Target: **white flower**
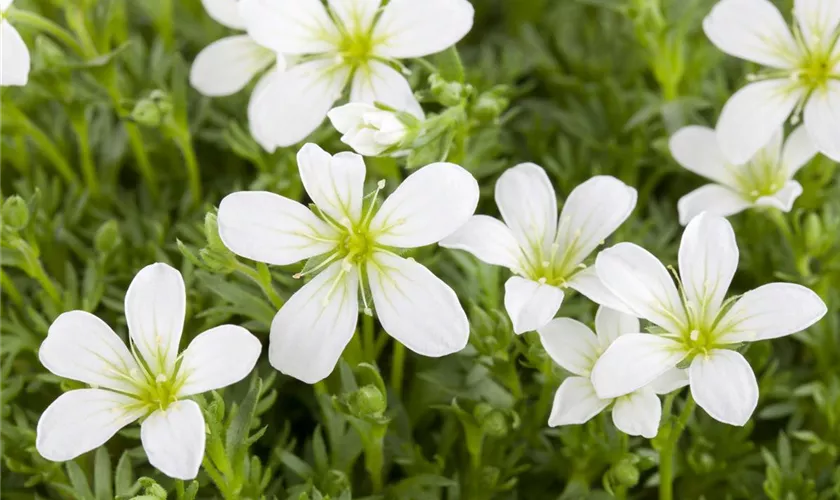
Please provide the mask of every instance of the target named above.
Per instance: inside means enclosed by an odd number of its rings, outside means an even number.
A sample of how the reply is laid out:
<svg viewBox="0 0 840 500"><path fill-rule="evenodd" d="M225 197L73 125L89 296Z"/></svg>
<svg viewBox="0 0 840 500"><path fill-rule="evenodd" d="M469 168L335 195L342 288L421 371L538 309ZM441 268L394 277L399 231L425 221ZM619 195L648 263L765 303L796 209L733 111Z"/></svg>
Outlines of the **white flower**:
<svg viewBox="0 0 840 500"><path fill-rule="evenodd" d="M422 118L423 113L407 81L395 67L400 67L397 59L416 58L442 51L459 41L472 27L474 10L467 0L391 0L380 10L381 0L328 0L329 12L319 0L241 0L241 11L250 35L261 44L288 55L300 56L300 62L272 80L250 111L251 120L267 126L266 130L260 130L261 144L269 151L294 144L304 139L322 123L328 112L350 82L350 102L380 103Z"/></svg>
<svg viewBox="0 0 840 500"><path fill-rule="evenodd" d="M640 333L640 326L637 318L602 306L598 310L595 321L597 335L582 323L568 318L556 318L538 330L543 346L553 361L575 375L564 380L555 395L549 422L550 427L585 423L613 403L612 416L615 426L625 434L654 438L658 432L661 415L661 404L656 394L667 394L688 384L685 370L671 369L646 386L616 398L599 399L590 379L591 372L598 358L620 335Z"/></svg>
<svg viewBox="0 0 840 500"><path fill-rule="evenodd" d="M400 143L406 134L406 126L394 112L383 110L366 103L350 103L330 110L328 116L334 127L343 134L341 141L353 148L359 154L365 156L377 156Z"/></svg>
<svg viewBox="0 0 840 500"><path fill-rule="evenodd" d="M6 19L6 12L11 6L14 0L0 0L0 86L22 86L27 84L30 67L30 53L19 33Z"/></svg>
<svg viewBox="0 0 840 500"><path fill-rule="evenodd" d="M453 290L422 265L398 255L399 250L434 244L465 223L476 209L479 194L477 182L467 170L450 163L433 163L414 172L377 208L377 194L384 184L381 180L372 196L364 196L365 166L361 156L347 152L331 156L314 144L307 144L298 152L298 166L304 187L317 208L317 215L300 203L269 192L237 192L223 198L218 211L219 235L232 252L247 258L276 265L287 265L310 258L299 277L321 271L286 302L271 323L269 358L275 369L311 384L329 376L357 326L360 294L364 312L371 315L373 306L384 330L412 351L435 358L461 350L467 343L469 331L468 320Z"/></svg>
<svg viewBox="0 0 840 500"><path fill-rule="evenodd" d="M680 291L668 271L650 252L630 243L621 243L601 252L596 261L597 272L605 286L618 296L635 315L656 324L658 333L626 334L617 339L600 358L592 372L592 381L598 396L604 398L617 397L637 390L677 365L688 365L691 392L698 405L716 420L733 425L745 425L755 408L758 398L758 387L754 373L745 358L735 350L742 343L770 339L792 334L809 327L825 315L827 306L814 292L800 285L787 283L771 283L724 302L728 288L737 267L739 254L733 230L727 219L704 212L694 218L685 229L679 251Z"/></svg>
<svg viewBox="0 0 840 500"><path fill-rule="evenodd" d="M285 60L282 54L273 50L272 46L263 46L246 34L240 34L223 38L207 46L196 57L190 70L190 83L201 94L212 97L228 96L240 91L257 75L265 71L252 92L249 105L249 115L253 115L253 107L262 93L268 91L269 84L278 72L285 70ZM236 0L202 0L205 9L210 17L226 27L237 30L245 30L245 23L240 13L240 2ZM252 133L258 141L268 140L259 134L269 125L252 122L250 125ZM260 117L267 120L271 117Z"/></svg>
<svg viewBox="0 0 840 500"><path fill-rule="evenodd" d="M125 296L125 311L131 342L131 351L109 326L92 314L78 310L62 314L55 320L39 350L39 357L43 365L54 374L89 384L94 388L73 390L63 394L46 409L38 422L36 448L43 457L55 461L67 461L102 445L123 427L142 417L141 441L151 464L172 478L191 479L196 476L204 454L205 440L205 423L199 406L186 397L233 384L251 373L261 351L260 341L242 327L230 325L218 326L198 335L179 356L178 351L186 310L186 294L181 273L165 264L157 263L144 268L134 278Z"/></svg>
<svg viewBox="0 0 840 500"><path fill-rule="evenodd" d="M637 191L611 176L595 176L574 189L564 204L558 223L556 194L543 168L528 162L509 169L501 175L495 186L495 199L504 222L482 215L473 216L467 224L441 242L441 246L468 251L486 263L505 267L516 273L505 284L505 306L517 334L538 329L554 317L564 297L563 288L570 287L598 302L620 310L624 307L600 284L593 268L581 270L584 259L628 218L636 203Z"/></svg>
<svg viewBox="0 0 840 500"><path fill-rule="evenodd" d="M670 139L670 150L676 161L686 168L715 182L701 187L682 197L678 204L680 223L685 225L695 216L704 211L723 216L730 216L752 206L772 206L784 211L790 211L795 200L802 192L802 186L792 178L817 152L804 126L794 130L783 145L783 134L780 127L768 142L748 163L738 166L730 164L720 150L715 131L704 126L688 126L677 131Z"/></svg>
<svg viewBox="0 0 840 500"><path fill-rule="evenodd" d="M806 130L819 150L828 157L840 162L840 9L838 0L795 0L793 34L775 6L769 0L721 0L703 22L704 32L717 47L728 54L766 66L765 70L754 76L754 81L734 94L725 105L719 119L717 130L722 152L735 164L745 163L766 143L793 112L795 122L802 113Z"/></svg>

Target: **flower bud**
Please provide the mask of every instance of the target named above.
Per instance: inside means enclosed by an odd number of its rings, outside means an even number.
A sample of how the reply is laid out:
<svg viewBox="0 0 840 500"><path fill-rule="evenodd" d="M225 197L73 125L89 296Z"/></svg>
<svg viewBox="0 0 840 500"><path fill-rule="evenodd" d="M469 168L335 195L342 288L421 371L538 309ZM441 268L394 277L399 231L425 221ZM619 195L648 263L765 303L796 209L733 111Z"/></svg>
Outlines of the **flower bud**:
<svg viewBox="0 0 840 500"><path fill-rule="evenodd" d="M199 250L199 254L202 260L209 270L219 274L229 274L235 270L237 263L235 256L228 249L221 249L213 248L208 246Z"/></svg>
<svg viewBox="0 0 840 500"><path fill-rule="evenodd" d="M490 122L497 119L507 108L509 104L509 99L495 92L492 91L481 94L477 99L473 108L473 113L476 118L483 122Z"/></svg>
<svg viewBox="0 0 840 500"><path fill-rule="evenodd" d="M226 247L222 241L219 234L217 218L217 214L209 212L205 215L204 224L204 230L208 245L208 247L215 249L226 249Z"/></svg>
<svg viewBox="0 0 840 500"><path fill-rule="evenodd" d="M172 112L173 108L171 98L164 92L160 90L150 92L149 96L138 101L135 106L130 115L131 119L140 124L149 127L160 127Z"/></svg>
<svg viewBox="0 0 840 500"><path fill-rule="evenodd" d="M464 95L464 86L456 82L449 82L445 80L438 74L432 74L429 79L430 88L432 93L442 105L449 107L455 106L461 103Z"/></svg>
<svg viewBox="0 0 840 500"><path fill-rule="evenodd" d="M408 129L396 113L378 108L372 105L364 103L350 103L331 110L328 115L334 127L343 134L341 140L352 148L359 154L365 156L378 156L388 150L399 146L405 137Z"/></svg>
<svg viewBox="0 0 840 500"><path fill-rule="evenodd" d="M822 223L819 216L815 213L812 212L807 215L804 222L804 233L806 248L811 251L818 249L823 238L823 230Z"/></svg>
<svg viewBox="0 0 840 500"><path fill-rule="evenodd" d="M348 406L350 411L355 415L361 418L368 417L380 417L388 407L384 396L380 390L372 384L363 386L357 391L351 394L348 400Z"/></svg>
<svg viewBox="0 0 840 500"><path fill-rule="evenodd" d="M114 250L119 244L121 240L119 226L116 220L111 219L100 226L95 235L94 242L96 250L101 253L107 254Z"/></svg>
<svg viewBox="0 0 840 500"><path fill-rule="evenodd" d="M2 221L4 226L16 231L24 228L28 223L30 214L26 202L20 196L14 195L6 200L2 207Z"/></svg>
<svg viewBox="0 0 840 500"><path fill-rule="evenodd" d="M640 478L640 472L630 459L624 458L610 468L609 474L614 483L627 487L632 487L636 485Z"/></svg>
<svg viewBox="0 0 840 500"><path fill-rule="evenodd" d="M479 403L475 408L473 413L483 432L487 435L494 437L503 437L508 434L509 427L507 417L504 412L496 409L485 403Z"/></svg>

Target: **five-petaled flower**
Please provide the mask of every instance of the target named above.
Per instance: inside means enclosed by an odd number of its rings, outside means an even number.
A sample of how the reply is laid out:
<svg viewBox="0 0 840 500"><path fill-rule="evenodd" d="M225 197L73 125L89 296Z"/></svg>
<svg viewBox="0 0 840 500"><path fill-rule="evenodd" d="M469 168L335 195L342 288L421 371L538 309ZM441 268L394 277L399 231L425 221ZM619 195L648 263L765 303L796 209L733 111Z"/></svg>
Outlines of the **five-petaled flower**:
<svg viewBox="0 0 840 500"><path fill-rule="evenodd" d="M769 0L721 0L703 22L704 32L716 46L728 54L760 64L769 68L752 77L756 81L747 85L732 96L722 110L717 128L721 149L732 163L741 164L749 160L771 137L793 112L795 122L802 113L805 128L818 149L828 157L840 162L840 41L840 3L836 0L795 0L794 15L796 21L791 32L778 9Z"/></svg>
<svg viewBox="0 0 840 500"><path fill-rule="evenodd" d="M811 160L816 153L816 149L804 127L799 127L793 131L784 143L782 130L778 129L769 142L748 162L742 165L731 165L720 150L714 130L701 126L688 126L677 131L670 139L670 150L676 161L686 168L715 182L701 187L682 197L678 203L680 224L686 225L693 217L704 211L722 216L730 216L752 206L770 206L785 211L790 211L796 198L802 193L802 186L792 178L801 167Z"/></svg>
<svg viewBox="0 0 840 500"><path fill-rule="evenodd" d="M599 399L590 379L592 369L600 356L621 335L641 332L639 320L627 314L601 306L596 313L595 324L597 335L585 325L571 318L556 318L538 330L542 344L553 361L575 375L564 380L556 392L549 421L549 426L556 426L585 423L612 404L612 418L616 427L627 434L653 438L658 432L661 415L661 402L656 394L666 394L687 385L687 378L684 370L673 368L642 388L616 398Z"/></svg>
<svg viewBox="0 0 840 500"><path fill-rule="evenodd" d="M585 258L626 220L636 205L637 191L611 176L596 176L575 188L566 200L558 221L555 191L545 171L535 164L527 163L508 169L495 184L495 199L505 223L488 216L480 215L472 217L467 224L441 242L441 246L468 251L484 262L508 268L516 274L506 282L504 304L517 334L538 329L555 317L564 297L563 288L569 287L598 302L621 310L621 306L598 281L593 268L581 268Z"/></svg>
<svg viewBox="0 0 840 500"><path fill-rule="evenodd" d="M296 201L268 192L237 192L222 199L218 214L219 235L226 246L240 256L275 265L286 265L310 259L299 276L320 272L286 302L271 322L269 360L276 369L311 384L328 376L355 332L359 310L359 294L366 314L376 313L385 331L414 352L428 356L442 356L461 350L467 343L469 332L468 319L453 290L418 262L398 255L401 250L434 244L464 224L475 211L479 197L478 184L471 174L459 166L449 163L433 163L414 172L377 208L379 190L385 185L381 181L372 196L364 197L365 165L361 156L346 152L331 156L314 144L307 144L298 152L298 165L303 185L316 207L318 215Z"/></svg>
<svg viewBox="0 0 840 500"><path fill-rule="evenodd" d="M423 113L407 81L400 71L399 59L415 58L439 52L453 45L466 35L472 26L474 10L467 0L391 0L380 10L381 0L328 0L329 10L318 0L241 0L241 11L249 33L257 42L278 52L298 58L296 64L270 81L249 111L252 123L266 124L266 128L256 132L256 138L267 151L295 144L304 139L322 123L334 102L340 98L347 84L351 81L350 102L380 103L422 118Z"/></svg>
<svg viewBox="0 0 840 500"><path fill-rule="evenodd" d="M726 294L738 264L739 252L731 225L723 217L702 213L693 219L685 229L679 250L680 290L676 287L669 271L651 254L633 243L621 243L602 251L597 258L595 267L602 282L638 317L646 319L655 325L653 333L625 334L618 338L597 361L591 376L597 395L602 398L618 397L643 387L675 366L688 365L691 392L698 405L716 420L733 425L745 425L757 405L758 387L755 375L747 361L736 349L742 343L776 338L794 333L809 327L825 315L827 308L818 295L803 286L787 283L770 283L724 302Z"/></svg>
<svg viewBox="0 0 840 500"><path fill-rule="evenodd" d="M0 86L22 86L27 84L30 68L30 53L19 33L6 19L6 15L14 0L0 0Z"/></svg>
<svg viewBox="0 0 840 500"><path fill-rule="evenodd" d="M235 383L250 374L261 352L261 342L242 327L230 325L218 326L198 335L179 356L178 350L186 313L186 296L183 278L179 272L166 264L156 263L144 268L135 276L125 296L125 311L131 343L131 351L109 326L92 314L78 310L62 314L55 320L39 350L39 357L43 365L54 374L89 384L94 388L72 390L63 394L46 409L38 422L36 448L43 457L55 461L66 461L102 445L123 427L142 417L141 441L151 464L170 477L184 479L195 478L204 455L205 439L205 422L198 404L185 398Z"/></svg>
<svg viewBox="0 0 840 500"><path fill-rule="evenodd" d="M365 103L349 103L333 109L327 115L335 128L343 134L341 140L359 154L365 156L377 156L399 145L407 133L407 127L401 120L397 113L381 109L373 105Z"/></svg>

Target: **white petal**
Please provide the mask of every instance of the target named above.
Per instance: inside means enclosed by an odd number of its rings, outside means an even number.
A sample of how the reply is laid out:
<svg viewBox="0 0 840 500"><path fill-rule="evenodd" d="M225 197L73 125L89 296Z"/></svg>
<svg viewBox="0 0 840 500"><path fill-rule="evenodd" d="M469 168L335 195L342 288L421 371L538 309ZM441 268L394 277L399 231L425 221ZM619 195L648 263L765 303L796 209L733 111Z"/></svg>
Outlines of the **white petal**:
<svg viewBox="0 0 840 500"><path fill-rule="evenodd" d="M597 336L585 325L570 318L556 318L538 329L542 345L548 354L555 363L572 373L581 376L588 376L600 353L600 346Z"/></svg>
<svg viewBox="0 0 840 500"><path fill-rule="evenodd" d="M0 0L0 12L5 12L12 4L14 0Z"/></svg>
<svg viewBox="0 0 840 500"><path fill-rule="evenodd" d="M357 69L354 75L351 90L350 102L372 103L379 102L397 110L407 112L421 119L424 117L424 113L411 88L404 76L386 64L375 61L371 61L364 66Z"/></svg>
<svg viewBox="0 0 840 500"><path fill-rule="evenodd" d="M425 0L421 2L414 0L391 0L385 8L374 29L373 36L374 40L381 40L374 49L377 55L386 58L409 58L420 57L442 51L460 41L469 31L473 25L474 9L467 0Z"/></svg>
<svg viewBox="0 0 840 500"><path fill-rule="evenodd" d="M559 248L558 253L562 251L566 270L575 267L582 261L626 220L636 205L637 191L612 176L595 176L576 187L570 194L563 207L558 224L557 237Z"/></svg>
<svg viewBox="0 0 840 500"><path fill-rule="evenodd" d="M639 320L634 316L610 308L605 306L600 306L596 312L595 323L596 331L599 343L602 349L606 349L611 344L621 335L629 333L638 333L642 331Z"/></svg>
<svg viewBox="0 0 840 500"><path fill-rule="evenodd" d="M551 427L566 425L583 424L601 412L610 403L610 399L600 399L596 394L589 379L575 376L565 379L557 391L553 402L551 414L548 422Z"/></svg>
<svg viewBox="0 0 840 500"><path fill-rule="evenodd" d="M381 0L329 0L329 6L331 11L336 15L343 25L346 31L352 35L361 34L367 34L373 26L373 22L377 12L381 5Z"/></svg>
<svg viewBox="0 0 840 500"><path fill-rule="evenodd" d="M276 58L274 53L258 45L248 35L240 35L220 39L204 48L196 57L190 72L190 84L203 95L210 96L224 96L233 94L244 88L255 75L273 63Z"/></svg>
<svg viewBox="0 0 840 500"><path fill-rule="evenodd" d="M597 361L591 375L592 382L599 396L603 398L612 398L628 394L647 385L664 373L677 365L687 355L680 344L673 340L662 336L643 333L630 333L621 336L613 342Z"/></svg>
<svg viewBox="0 0 840 500"><path fill-rule="evenodd" d="M78 310L61 314L50 327L47 338L42 343L38 353L41 363L51 372L62 377L127 393L136 393L136 385L132 384L131 379L140 374L140 368L123 341L108 325L92 314Z"/></svg>
<svg viewBox="0 0 840 500"><path fill-rule="evenodd" d="M688 322L681 298L670 274L658 259L646 250L632 243L621 243L600 252L597 258L595 267L599 277L606 287L624 303L636 317L644 318L673 333L681 331Z"/></svg>
<svg viewBox="0 0 840 500"><path fill-rule="evenodd" d="M239 0L201 0L207 14L217 22L229 28L243 30L246 28L245 23L239 13Z"/></svg>
<svg viewBox="0 0 840 500"><path fill-rule="evenodd" d="M573 275L566 283L567 286L575 290L597 304L619 311L629 315L634 314L627 305L622 302L620 298L607 288L600 279L597 274L595 266L589 266Z"/></svg>
<svg viewBox="0 0 840 500"><path fill-rule="evenodd" d="M833 160L840 162L840 81L829 80L825 88L816 89L809 99L804 111L804 124L811 138L821 153Z"/></svg>
<svg viewBox="0 0 840 500"><path fill-rule="evenodd" d="M802 186L796 181L788 181L781 189L771 196L764 196L756 200L756 205L771 206L783 211L788 212L791 210L796 199L802 194L803 190Z"/></svg>
<svg viewBox="0 0 840 500"><path fill-rule="evenodd" d="M341 35L320 0L239 0L240 13L247 27L249 35L258 43L279 53L296 55L325 53L335 51L341 39Z"/></svg>
<svg viewBox="0 0 840 500"><path fill-rule="evenodd" d="M788 79L778 79L776 80L767 80L749 84L738 91L727 101L722 110L716 127L719 144L724 155L730 163L739 165L747 162L768 142L788 117L802 94L802 90Z"/></svg>
<svg viewBox="0 0 840 500"><path fill-rule="evenodd" d="M812 47L823 47L827 49L830 43L836 40L835 31L840 23L840 3L835 0L794 0L794 14L805 41Z"/></svg>
<svg viewBox="0 0 840 500"><path fill-rule="evenodd" d="M684 387L688 385L689 383L688 371L685 369L673 368L668 370L648 384L646 387L656 393L662 395L667 394Z"/></svg>
<svg viewBox="0 0 840 500"><path fill-rule="evenodd" d="M142 268L133 279L125 295L125 313L130 336L134 347L140 354L153 374L171 375L174 371L186 314L186 293L183 277L179 271L164 263L155 263Z"/></svg>
<svg viewBox="0 0 840 500"><path fill-rule="evenodd" d="M532 163L524 163L506 170L500 177L495 186L495 199L504 221L511 230L523 249L531 259L547 260L550 255L551 247L555 239L557 222L557 203L554 189L545 171L539 166Z"/></svg>
<svg viewBox="0 0 840 500"><path fill-rule="evenodd" d="M205 422L198 404L190 400L182 400L169 405L166 409L153 412L141 425L141 440L150 464L168 476L176 479L189 480L197 476L205 452Z"/></svg>
<svg viewBox="0 0 840 500"><path fill-rule="evenodd" d="M699 215L690 222L684 231L679 250L679 271L689 307L694 307L694 316L703 319L705 325L710 326L716 317L724 300L739 262L739 252L733 229L726 219L706 212Z"/></svg>
<svg viewBox="0 0 840 500"><path fill-rule="evenodd" d="M789 68L794 65L800 52L782 15L774 5L767 0L722 0L715 5L709 15L704 19L703 28L710 40L721 50L733 56L777 68Z"/></svg>
<svg viewBox="0 0 840 500"><path fill-rule="evenodd" d="M349 76L349 68L342 65L336 65L332 59L315 59L292 67L285 71L274 76L253 103L250 120L261 124L263 128L260 135L265 137L263 146L270 144L269 151L273 151L274 147L287 147L302 141L321 124L336 100L340 98Z"/></svg>
<svg viewBox="0 0 840 500"><path fill-rule="evenodd" d="M678 203L679 220L682 225L686 225L699 214L703 212L725 217L738 213L750 207L752 203L730 188L715 184L707 184L681 197Z"/></svg>
<svg viewBox="0 0 840 500"><path fill-rule="evenodd" d="M178 392L178 397L183 397L225 387L243 379L253 370L262 349L260 341L245 328L233 325L221 325L199 334L189 345L183 353L178 375L184 378Z"/></svg>
<svg viewBox="0 0 840 500"><path fill-rule="evenodd" d="M225 197L220 204L218 215L219 234L226 247L238 255L261 262L277 265L287 265L331 251L337 246L338 232L312 213L309 209L297 202L273 193L261 191L235 192Z"/></svg>
<svg viewBox="0 0 840 500"><path fill-rule="evenodd" d="M103 389L80 389L67 392L58 397L42 414L37 425L36 447L41 456L52 461L65 461L70 460L105 443L118 431L144 414L145 410L137 405L137 400L127 396Z"/></svg>
<svg viewBox="0 0 840 500"><path fill-rule="evenodd" d="M470 218L468 222L454 233L441 240L440 245L446 248L465 250L488 264L496 265L516 270L521 269L523 257L517 241L508 227L496 219L485 215L477 215Z"/></svg>
<svg viewBox="0 0 840 500"><path fill-rule="evenodd" d="M644 388L616 399L612 411L613 422L617 429L629 435L640 436L651 439L657 435L661 417L661 403L656 394L651 390Z"/></svg>
<svg viewBox="0 0 840 500"><path fill-rule="evenodd" d="M701 354L694 358L689 369L691 392L698 405L716 420L732 425L744 426L756 408L758 397L758 387L754 372L745 358L735 351L715 349L705 355Z"/></svg>
<svg viewBox="0 0 840 500"><path fill-rule="evenodd" d="M276 147L273 139L272 132L275 120L274 116L260 113L259 103L263 99L269 100L272 98L262 96L268 91L273 91L274 87L271 84L279 73L276 68L272 68L265 73L258 81L251 93L248 105L247 112L249 123L249 129L256 142L267 151L274 151Z"/></svg>
<svg viewBox="0 0 840 500"><path fill-rule="evenodd" d="M377 252L367 266L367 274L377 316L386 332L412 351L425 356L438 357L458 352L466 346L469 338L469 321L453 290L425 267L410 259L405 259L389 253Z"/></svg>
<svg viewBox="0 0 840 500"><path fill-rule="evenodd" d="M365 114L380 112L380 110L371 104L360 102L350 102L350 103L336 107L329 111L328 116L334 128L342 134L347 134L360 126L363 122Z"/></svg>
<svg viewBox="0 0 840 500"><path fill-rule="evenodd" d="M810 161L818 152L816 147L806 127L802 125L793 130L787 138L783 147L781 164L786 171L789 178L792 178L798 171L802 167Z"/></svg>
<svg viewBox="0 0 840 500"><path fill-rule="evenodd" d="M269 353L270 363L281 372L311 384L320 381L330 374L347 344L352 338L358 319L358 297L359 279L356 267L347 272L342 269L342 262L336 262L323 271L292 296L275 316L271 326Z"/></svg>
<svg viewBox="0 0 840 500"><path fill-rule="evenodd" d="M722 344L757 341L781 337L804 330L820 320L827 312L826 305L818 295L808 288L793 283L771 283L745 293L727 312L719 322L716 330L721 336L715 340Z"/></svg>
<svg viewBox="0 0 840 500"><path fill-rule="evenodd" d="M734 185L734 180L726 160L718 144L718 139L714 129L708 127L691 125L680 129L669 139L669 148L674 159L682 166L688 170L714 181L726 185Z"/></svg>
<svg viewBox="0 0 840 500"><path fill-rule="evenodd" d="M418 247L435 243L454 232L468 221L475 211L479 197L478 183L468 171L457 165L450 163L435 163L421 168L406 178L402 183L384 202L371 222L370 230L374 235L378 244L402 248Z"/></svg>
<svg viewBox="0 0 840 500"><path fill-rule="evenodd" d="M361 218L366 168L362 157L353 153L344 152L332 156L315 144L307 143L298 152L297 159L301 180L307 193L318 208L341 224L358 223Z"/></svg>
<svg viewBox="0 0 840 500"><path fill-rule="evenodd" d="M564 292L560 288L546 284L543 284L514 275L505 282L505 290L504 305L513 325L514 333L519 334L539 329L550 321L556 314L563 300Z"/></svg>
<svg viewBox="0 0 840 500"><path fill-rule="evenodd" d="M22 86L27 84L30 67L30 53L19 33L6 19L0 20L0 63L2 63L2 71L0 71L0 86Z"/></svg>

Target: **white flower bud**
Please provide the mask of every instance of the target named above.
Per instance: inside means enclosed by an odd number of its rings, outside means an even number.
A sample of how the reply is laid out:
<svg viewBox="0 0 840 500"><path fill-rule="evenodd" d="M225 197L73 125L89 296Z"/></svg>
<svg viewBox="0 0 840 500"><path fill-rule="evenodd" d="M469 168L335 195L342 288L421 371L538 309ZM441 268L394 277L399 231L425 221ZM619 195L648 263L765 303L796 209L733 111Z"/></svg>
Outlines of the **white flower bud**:
<svg viewBox="0 0 840 500"><path fill-rule="evenodd" d="M350 103L331 110L328 115L334 127L343 134L341 140L363 156L378 156L388 149L399 144L406 135L406 127L395 113L379 109L372 105L363 103Z"/></svg>

